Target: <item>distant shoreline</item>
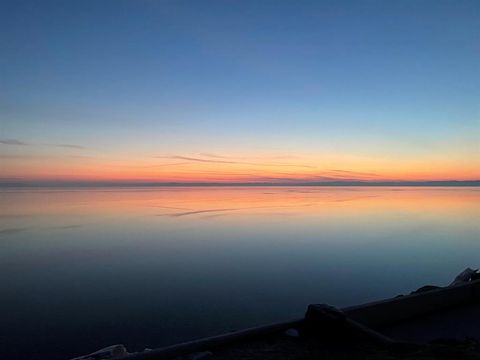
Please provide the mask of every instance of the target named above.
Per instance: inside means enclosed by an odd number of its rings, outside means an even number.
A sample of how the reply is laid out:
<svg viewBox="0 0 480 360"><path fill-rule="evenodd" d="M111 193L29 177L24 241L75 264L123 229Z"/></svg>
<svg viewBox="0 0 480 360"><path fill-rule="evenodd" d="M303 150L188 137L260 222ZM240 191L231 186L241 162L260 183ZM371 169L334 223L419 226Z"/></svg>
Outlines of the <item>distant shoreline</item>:
<svg viewBox="0 0 480 360"><path fill-rule="evenodd" d="M299 182L277 183L260 182L258 183L233 183L193 182L189 183L185 182L113 182L109 181L101 182L90 182L86 181L80 182L53 181L39 182L17 181L0 181L0 188L64 188L79 187L83 188L104 187L289 187L293 186L298 187L376 187L480 187L480 180L457 181L453 180L440 180L438 181L396 181L374 182L350 181L316 182Z"/></svg>

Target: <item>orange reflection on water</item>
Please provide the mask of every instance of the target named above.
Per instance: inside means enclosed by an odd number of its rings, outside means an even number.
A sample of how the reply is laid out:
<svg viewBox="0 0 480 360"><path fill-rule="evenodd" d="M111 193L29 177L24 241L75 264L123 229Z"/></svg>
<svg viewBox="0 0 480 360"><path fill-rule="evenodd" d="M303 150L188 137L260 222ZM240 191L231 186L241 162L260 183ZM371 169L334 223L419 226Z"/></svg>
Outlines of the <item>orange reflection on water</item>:
<svg viewBox="0 0 480 360"><path fill-rule="evenodd" d="M131 217L147 215L166 217L187 217L193 219L221 216L237 217L242 216L277 216L281 214L295 216L353 216L392 213L444 214L480 214L480 188L376 187L167 187L153 188L112 188L3 191L4 200L0 208L0 216L4 219L12 219L33 216L61 215L80 216L106 215Z"/></svg>

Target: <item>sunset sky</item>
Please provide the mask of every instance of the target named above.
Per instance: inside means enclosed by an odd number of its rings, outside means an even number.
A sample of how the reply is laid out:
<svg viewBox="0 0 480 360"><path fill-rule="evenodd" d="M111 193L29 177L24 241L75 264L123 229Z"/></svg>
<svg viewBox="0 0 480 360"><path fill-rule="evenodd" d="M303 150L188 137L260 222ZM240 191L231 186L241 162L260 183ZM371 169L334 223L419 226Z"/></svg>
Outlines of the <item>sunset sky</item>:
<svg viewBox="0 0 480 360"><path fill-rule="evenodd" d="M0 180L53 181L264 182L355 180L369 181L456 180L480 180L480 1L399 1L184 1L180 0L88 1L2 1L0 8Z"/></svg>

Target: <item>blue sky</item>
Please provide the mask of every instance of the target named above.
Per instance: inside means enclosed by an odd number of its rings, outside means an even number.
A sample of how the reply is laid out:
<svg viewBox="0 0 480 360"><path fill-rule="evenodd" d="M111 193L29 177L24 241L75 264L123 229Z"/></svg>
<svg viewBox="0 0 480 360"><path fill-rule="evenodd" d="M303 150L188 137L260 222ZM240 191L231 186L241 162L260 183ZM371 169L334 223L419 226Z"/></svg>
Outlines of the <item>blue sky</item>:
<svg viewBox="0 0 480 360"><path fill-rule="evenodd" d="M242 153L295 154L313 156L335 153L402 160L441 153L446 158L460 158L472 165L479 154L480 112L480 2L472 1L259 1L5 1L1 2L0 23L2 96L0 113L2 138L19 140L31 146L21 148L7 143L0 144L2 153L15 154L47 153L53 157L62 148L40 147L46 144L72 144L91 149L89 156L126 156L146 156L162 154L194 154L212 152L226 155Z"/></svg>

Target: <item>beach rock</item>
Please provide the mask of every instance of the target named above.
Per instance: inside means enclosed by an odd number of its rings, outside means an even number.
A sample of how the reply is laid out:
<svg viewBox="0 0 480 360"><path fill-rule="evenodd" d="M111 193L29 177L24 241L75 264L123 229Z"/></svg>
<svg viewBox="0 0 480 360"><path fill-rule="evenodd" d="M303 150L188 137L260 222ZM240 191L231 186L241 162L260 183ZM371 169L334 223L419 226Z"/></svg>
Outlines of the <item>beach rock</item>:
<svg viewBox="0 0 480 360"><path fill-rule="evenodd" d="M346 315L341 310L326 304L312 304L308 306L305 316L304 326L303 329L307 335L314 335L319 336L325 339L331 339L338 338L345 334L346 326Z"/></svg>
<svg viewBox="0 0 480 360"><path fill-rule="evenodd" d="M310 304L307 309L305 316L305 321L310 322L315 322L319 321L324 322L335 322L333 323L345 321L346 315L339 309L334 307L327 304Z"/></svg>
<svg viewBox="0 0 480 360"><path fill-rule="evenodd" d="M476 269L466 268L462 273L458 274L454 280L449 286L454 286L463 284L470 281L473 276L478 272L478 269Z"/></svg>
<svg viewBox="0 0 480 360"><path fill-rule="evenodd" d="M471 277L471 281L474 281L480 279L480 273L477 272L477 273L472 274Z"/></svg>

